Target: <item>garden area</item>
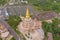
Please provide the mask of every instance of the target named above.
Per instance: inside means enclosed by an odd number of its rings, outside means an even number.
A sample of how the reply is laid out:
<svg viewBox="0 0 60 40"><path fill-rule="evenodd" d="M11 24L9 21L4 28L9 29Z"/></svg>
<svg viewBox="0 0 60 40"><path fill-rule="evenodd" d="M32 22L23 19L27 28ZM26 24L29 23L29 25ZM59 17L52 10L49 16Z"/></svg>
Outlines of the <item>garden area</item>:
<svg viewBox="0 0 60 40"><path fill-rule="evenodd" d="M40 11L55 11L53 12L59 13L60 11L60 0L32 0L34 1L30 0L26 0L30 3L29 4L33 5L34 9Z"/></svg>
<svg viewBox="0 0 60 40"><path fill-rule="evenodd" d="M15 40L15 38L13 37L9 40Z"/></svg>
<svg viewBox="0 0 60 40"><path fill-rule="evenodd" d="M52 21L52 23L48 23L44 21L42 23L42 28L43 28L45 33L45 37L44 40L47 40L48 36L47 35L48 32L51 32L53 36L53 40L60 40L60 27L57 26L60 24L59 20L60 21L60 20L56 19L58 18L54 18Z"/></svg>
<svg viewBox="0 0 60 40"><path fill-rule="evenodd" d="M2 40L2 38L0 38L0 40Z"/></svg>
<svg viewBox="0 0 60 40"><path fill-rule="evenodd" d="M21 20L20 17L19 17L16 15L12 16L9 16L9 19L5 21L11 26L12 30L13 28L15 32L22 37L23 37L23 40L25 40L25 39L21 33L17 30L17 27ZM14 36L11 40L15 40Z"/></svg>
<svg viewBox="0 0 60 40"><path fill-rule="evenodd" d="M7 3L7 0L0 0L0 5L3 5Z"/></svg>
<svg viewBox="0 0 60 40"><path fill-rule="evenodd" d="M20 21L21 21L20 17L13 15L15 16L10 16L8 20L6 20L9 25L15 30L17 34L21 34L20 33L17 29L17 27Z"/></svg>
<svg viewBox="0 0 60 40"><path fill-rule="evenodd" d="M17 29L17 27L20 21L21 21L20 17L13 15L15 16L9 16L9 18L10 19L6 20L9 25L10 25L12 29L14 29L17 34L20 35L20 33ZM11 40L15 40L14 36L12 39L11 37Z"/></svg>

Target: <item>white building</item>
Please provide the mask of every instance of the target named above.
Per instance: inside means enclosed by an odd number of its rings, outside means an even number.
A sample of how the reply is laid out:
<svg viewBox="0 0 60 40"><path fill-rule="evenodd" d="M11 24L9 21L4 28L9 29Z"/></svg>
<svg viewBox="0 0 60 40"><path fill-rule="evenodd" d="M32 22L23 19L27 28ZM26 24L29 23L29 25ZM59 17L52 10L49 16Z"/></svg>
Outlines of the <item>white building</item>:
<svg viewBox="0 0 60 40"><path fill-rule="evenodd" d="M22 22L20 22L18 26L18 30L23 34L26 39L27 40L43 40L44 38L44 32L40 24L40 23L41 22L36 19L32 20L29 13L28 8L26 12L26 17L22 17L20 16L22 20Z"/></svg>

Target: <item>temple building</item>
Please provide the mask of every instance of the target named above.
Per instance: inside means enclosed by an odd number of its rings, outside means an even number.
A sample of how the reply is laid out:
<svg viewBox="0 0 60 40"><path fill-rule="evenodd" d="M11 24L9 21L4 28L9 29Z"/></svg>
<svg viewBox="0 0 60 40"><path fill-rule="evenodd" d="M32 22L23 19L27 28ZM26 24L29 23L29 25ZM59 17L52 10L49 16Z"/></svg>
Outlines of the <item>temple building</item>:
<svg viewBox="0 0 60 40"><path fill-rule="evenodd" d="M5 29L5 25L1 23L0 24L0 38L2 38L2 40L9 40L13 37L9 32L7 29L6 27Z"/></svg>
<svg viewBox="0 0 60 40"><path fill-rule="evenodd" d="M18 29L23 35L26 39L27 40L43 40L44 38L44 32L41 26L42 25L40 20L39 22L36 18L33 19L31 18L27 7L26 13L26 17L21 16L19 17L23 20L19 23L18 28Z"/></svg>

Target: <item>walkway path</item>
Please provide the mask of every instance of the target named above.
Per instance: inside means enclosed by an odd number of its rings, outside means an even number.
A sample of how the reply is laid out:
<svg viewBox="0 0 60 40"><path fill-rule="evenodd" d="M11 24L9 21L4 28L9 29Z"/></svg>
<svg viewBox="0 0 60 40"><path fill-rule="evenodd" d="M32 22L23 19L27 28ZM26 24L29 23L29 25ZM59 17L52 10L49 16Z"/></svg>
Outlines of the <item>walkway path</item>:
<svg viewBox="0 0 60 40"><path fill-rule="evenodd" d="M5 26L10 33L12 36L13 34L13 36L16 40L20 40L20 38L16 32L4 21L0 19L0 22L5 25Z"/></svg>

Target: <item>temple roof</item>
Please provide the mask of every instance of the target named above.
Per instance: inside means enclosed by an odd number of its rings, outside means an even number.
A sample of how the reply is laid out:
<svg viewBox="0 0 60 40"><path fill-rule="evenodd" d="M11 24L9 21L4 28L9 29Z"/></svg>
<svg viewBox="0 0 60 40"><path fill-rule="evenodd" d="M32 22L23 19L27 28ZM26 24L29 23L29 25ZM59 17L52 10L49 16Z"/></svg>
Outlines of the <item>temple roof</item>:
<svg viewBox="0 0 60 40"><path fill-rule="evenodd" d="M48 20L53 18L57 16L57 13L50 11L46 12L42 12L38 14L32 15L31 16L32 20L34 18L37 18L39 20Z"/></svg>

